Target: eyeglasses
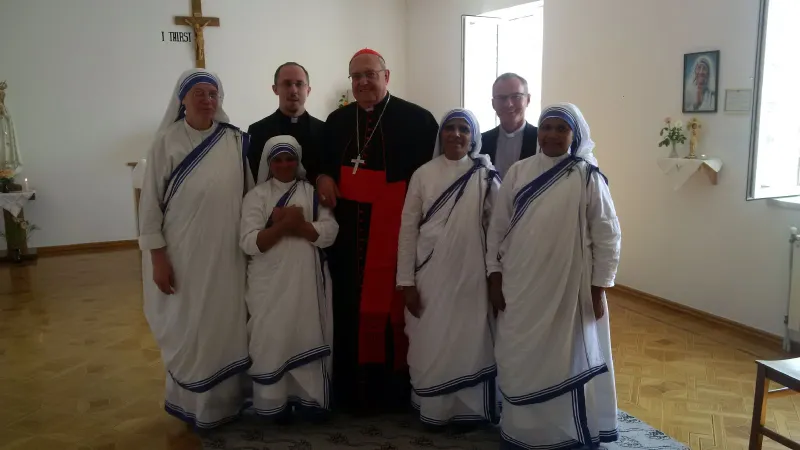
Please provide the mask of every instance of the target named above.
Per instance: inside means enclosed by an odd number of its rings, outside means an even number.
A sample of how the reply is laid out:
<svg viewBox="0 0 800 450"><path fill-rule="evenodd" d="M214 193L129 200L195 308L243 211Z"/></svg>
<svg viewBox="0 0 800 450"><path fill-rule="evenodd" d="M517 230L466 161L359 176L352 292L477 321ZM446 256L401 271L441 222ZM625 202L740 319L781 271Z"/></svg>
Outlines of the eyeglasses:
<svg viewBox="0 0 800 450"><path fill-rule="evenodd" d="M358 82L365 78L371 81L377 80L379 73L384 72L386 69L375 71L369 71L362 73L352 73L347 77L353 81Z"/></svg>
<svg viewBox="0 0 800 450"><path fill-rule="evenodd" d="M200 89L191 91L192 97L196 99L203 99L207 97L213 101L217 101L223 97L217 92L206 92Z"/></svg>
<svg viewBox="0 0 800 450"><path fill-rule="evenodd" d="M528 94L522 93L516 93L508 95L499 95L493 96L493 100L500 103L504 103L509 99L516 103L520 102L528 96Z"/></svg>
<svg viewBox="0 0 800 450"><path fill-rule="evenodd" d="M298 81L294 82L287 80L286 80L281 83L282 87L286 88L290 88L293 86L299 89L301 89L306 86L307 86L307 83L303 81Z"/></svg>

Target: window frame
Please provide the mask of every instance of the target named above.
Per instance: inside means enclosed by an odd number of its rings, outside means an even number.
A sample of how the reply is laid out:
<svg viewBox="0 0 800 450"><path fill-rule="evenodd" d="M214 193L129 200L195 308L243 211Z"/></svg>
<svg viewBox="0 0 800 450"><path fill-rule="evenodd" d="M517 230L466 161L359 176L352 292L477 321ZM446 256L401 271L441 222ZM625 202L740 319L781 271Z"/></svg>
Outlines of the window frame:
<svg viewBox="0 0 800 450"><path fill-rule="evenodd" d="M757 195L756 179L758 168L758 159L759 125L761 116L763 79L766 41L769 21L769 8L770 0L759 0L757 41L753 93L753 106L751 114L749 155L748 156L747 187L746 201L773 199L777 201L798 196L800 192L800 185L797 192L783 195Z"/></svg>

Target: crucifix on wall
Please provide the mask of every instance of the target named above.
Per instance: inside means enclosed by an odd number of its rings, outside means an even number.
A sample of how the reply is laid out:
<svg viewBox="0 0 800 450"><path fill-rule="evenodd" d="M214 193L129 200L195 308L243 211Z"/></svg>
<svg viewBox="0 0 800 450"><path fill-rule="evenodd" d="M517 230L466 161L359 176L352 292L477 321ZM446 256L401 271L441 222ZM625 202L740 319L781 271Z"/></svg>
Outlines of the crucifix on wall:
<svg viewBox="0 0 800 450"><path fill-rule="evenodd" d="M187 25L193 28L195 43L195 68L205 68L205 54L204 28L208 26L216 27L220 26L220 20L216 17L204 17L202 14L201 0L191 0L192 16L175 16L174 20L176 25Z"/></svg>

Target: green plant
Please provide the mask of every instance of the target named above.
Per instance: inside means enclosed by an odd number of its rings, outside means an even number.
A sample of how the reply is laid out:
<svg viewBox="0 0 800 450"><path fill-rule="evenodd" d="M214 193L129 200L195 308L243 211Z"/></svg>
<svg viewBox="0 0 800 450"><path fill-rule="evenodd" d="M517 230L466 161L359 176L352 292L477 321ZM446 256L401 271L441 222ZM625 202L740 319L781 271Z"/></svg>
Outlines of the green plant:
<svg viewBox="0 0 800 450"><path fill-rule="evenodd" d="M13 183L14 179L15 171L11 168L5 168L1 170L0 171L0 183L8 184Z"/></svg>
<svg viewBox="0 0 800 450"><path fill-rule="evenodd" d="M346 106L350 103L348 99L348 93L345 93L341 95L341 96L338 103L339 104L338 108L341 108Z"/></svg>
<svg viewBox="0 0 800 450"><path fill-rule="evenodd" d="M40 229L37 225L31 223L24 218L15 217L11 220L6 220L5 223L6 227L5 232L0 232L0 237L6 238L9 248L21 248L23 243L27 243L33 233L34 232Z"/></svg>
<svg viewBox="0 0 800 450"><path fill-rule="evenodd" d="M658 145L659 147L680 144L684 144L686 140L686 136L683 130L683 125L681 121L673 122L668 116L665 120L665 127L661 129L660 134L663 138Z"/></svg>

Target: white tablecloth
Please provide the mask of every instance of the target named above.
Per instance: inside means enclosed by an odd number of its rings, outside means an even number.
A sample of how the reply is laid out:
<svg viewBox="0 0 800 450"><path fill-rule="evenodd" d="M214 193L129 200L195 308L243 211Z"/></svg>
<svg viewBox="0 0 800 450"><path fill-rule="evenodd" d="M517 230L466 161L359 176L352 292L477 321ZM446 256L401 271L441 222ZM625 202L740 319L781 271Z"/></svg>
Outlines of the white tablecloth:
<svg viewBox="0 0 800 450"><path fill-rule="evenodd" d="M8 211L15 217L17 216L27 202L35 193L35 191L21 191L23 192L4 193L0 193L0 208Z"/></svg>
<svg viewBox="0 0 800 450"><path fill-rule="evenodd" d="M691 177L695 173L704 165L718 173L721 169L723 164L721 159L717 158L704 159L668 158L662 158L658 160L658 165L662 172L668 176L673 183L674 190L680 189Z"/></svg>

